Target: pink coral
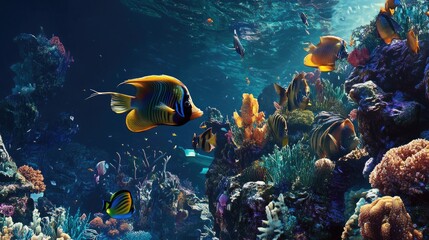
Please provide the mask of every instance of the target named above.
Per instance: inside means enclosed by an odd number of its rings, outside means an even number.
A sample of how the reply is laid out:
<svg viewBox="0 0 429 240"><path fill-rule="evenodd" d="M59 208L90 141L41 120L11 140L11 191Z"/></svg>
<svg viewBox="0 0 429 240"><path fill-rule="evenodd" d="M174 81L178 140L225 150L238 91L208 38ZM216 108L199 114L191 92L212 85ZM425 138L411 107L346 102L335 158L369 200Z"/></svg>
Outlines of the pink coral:
<svg viewBox="0 0 429 240"><path fill-rule="evenodd" d="M58 36L53 35L51 39L50 38L49 43L55 46L56 46L56 47L62 56L66 56L66 51L64 46L60 40Z"/></svg>
<svg viewBox="0 0 429 240"><path fill-rule="evenodd" d="M355 67L360 66L362 66L366 64L370 58L370 54L368 49L367 48L363 48L361 49L354 49L349 55L347 59L350 64Z"/></svg>
<svg viewBox="0 0 429 240"><path fill-rule="evenodd" d="M43 181L45 179L44 178L40 170L36 170L31 167L27 165L24 165L20 167L19 166L18 171L27 181L32 183L33 184L33 188L32 191L35 192L44 192L46 188L46 186Z"/></svg>
<svg viewBox="0 0 429 240"><path fill-rule="evenodd" d="M416 139L405 145L395 148L393 148L386 152L382 160L370 174L370 182L372 187L379 188L381 193L386 194L400 194L417 195L421 194L425 191L425 186L429 186L429 141L422 139Z"/></svg>
<svg viewBox="0 0 429 240"><path fill-rule="evenodd" d="M7 205L2 203L1 205L0 203L0 214L5 215L3 216L11 217L14 213L14 207L11 205Z"/></svg>

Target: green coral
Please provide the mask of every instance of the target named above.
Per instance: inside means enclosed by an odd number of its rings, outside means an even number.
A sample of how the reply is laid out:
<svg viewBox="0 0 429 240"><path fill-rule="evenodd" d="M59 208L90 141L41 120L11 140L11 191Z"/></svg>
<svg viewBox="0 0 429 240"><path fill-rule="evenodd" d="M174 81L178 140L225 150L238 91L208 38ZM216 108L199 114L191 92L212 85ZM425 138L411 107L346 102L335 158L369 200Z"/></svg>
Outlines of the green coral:
<svg viewBox="0 0 429 240"><path fill-rule="evenodd" d="M68 233L72 239L78 240L83 239L93 239L97 234L97 232L95 232L91 229L89 229L89 227L90 213L87 217L85 214L80 214L80 210L79 208L75 214L76 215L71 215L70 212L70 208L68 208L66 212L64 221L61 225L62 228L64 232Z"/></svg>
<svg viewBox="0 0 429 240"><path fill-rule="evenodd" d="M287 113L287 119L288 129L306 129L310 128L314 121L314 113L309 110L305 110L297 109Z"/></svg>
<svg viewBox="0 0 429 240"><path fill-rule="evenodd" d="M315 157L310 154L309 147L301 142L299 142L291 147L287 145L280 149L275 145L273 153L262 157L262 166L266 168L268 174L272 177L272 181L275 186L285 186L289 188L307 188L312 186L314 177L314 167Z"/></svg>
<svg viewBox="0 0 429 240"><path fill-rule="evenodd" d="M346 117L350 111L353 107L347 99L343 85L335 87L329 80L323 79L321 81L323 85L323 89L321 94L315 93L313 94L318 98L313 104L310 109L314 112L329 111L338 113Z"/></svg>
<svg viewBox="0 0 429 240"><path fill-rule="evenodd" d="M262 240L271 239L276 240L282 237L282 239L291 239L293 236L293 231L296 225L297 220L295 216L290 213L288 208L285 204L283 194L280 194L277 201L272 201L265 207L265 211L267 216L267 220L263 220L262 223L267 226L263 227L258 227L258 230L262 233L256 236Z"/></svg>

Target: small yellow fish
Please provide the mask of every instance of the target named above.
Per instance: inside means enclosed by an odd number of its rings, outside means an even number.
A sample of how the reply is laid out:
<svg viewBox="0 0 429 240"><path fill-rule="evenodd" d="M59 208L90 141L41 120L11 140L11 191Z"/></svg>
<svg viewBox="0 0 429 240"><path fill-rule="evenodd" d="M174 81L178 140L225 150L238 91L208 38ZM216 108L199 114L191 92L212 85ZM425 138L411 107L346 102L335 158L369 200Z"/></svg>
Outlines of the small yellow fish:
<svg viewBox="0 0 429 240"><path fill-rule="evenodd" d="M199 127L199 128L203 129L207 128L207 126L206 121L205 121L201 123Z"/></svg>
<svg viewBox="0 0 429 240"><path fill-rule="evenodd" d="M381 12L380 12L377 17L376 22L376 28L379 35L387 45L391 43L393 39L398 39L400 38L398 34L401 30L401 28L398 23L391 18L388 14Z"/></svg>
<svg viewBox="0 0 429 240"><path fill-rule="evenodd" d="M178 135L176 133L172 133L172 136L175 137Z"/></svg>
<svg viewBox="0 0 429 240"><path fill-rule="evenodd" d="M418 36L415 35L413 27L412 29L410 29L407 35L407 45L412 52L417 53L419 52L419 47Z"/></svg>
<svg viewBox="0 0 429 240"><path fill-rule="evenodd" d="M347 57L346 45L346 41L341 38L334 36L320 36L320 41L316 46L311 43L307 47L303 49L310 53L304 58L304 65L310 67L314 67L319 69L320 71L325 72L333 71L335 68L335 64L336 60L341 59Z"/></svg>
<svg viewBox="0 0 429 240"><path fill-rule="evenodd" d="M111 109L116 113L124 113L130 111L126 118L126 124L129 130L133 132L140 132L148 130L160 125L180 126L191 120L202 116L203 112L198 108L194 104L188 89L179 79L166 75L151 75L140 78L130 79L118 85L128 84L137 88L136 96L132 96L114 92L98 92L92 89L93 93L86 99L101 95L111 95Z"/></svg>

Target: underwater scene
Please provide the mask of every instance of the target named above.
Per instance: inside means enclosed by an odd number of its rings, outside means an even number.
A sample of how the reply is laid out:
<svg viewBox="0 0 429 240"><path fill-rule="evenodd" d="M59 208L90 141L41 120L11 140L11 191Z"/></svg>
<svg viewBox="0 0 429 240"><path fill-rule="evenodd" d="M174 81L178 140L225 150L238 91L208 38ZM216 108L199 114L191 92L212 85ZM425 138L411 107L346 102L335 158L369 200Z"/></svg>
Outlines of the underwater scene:
<svg viewBox="0 0 429 240"><path fill-rule="evenodd" d="M429 0L236 0L184 0L48 1L2 0L0 7L0 240L88 239L195 240L269 240L274 239L323 240L406 240L429 239Z"/></svg>

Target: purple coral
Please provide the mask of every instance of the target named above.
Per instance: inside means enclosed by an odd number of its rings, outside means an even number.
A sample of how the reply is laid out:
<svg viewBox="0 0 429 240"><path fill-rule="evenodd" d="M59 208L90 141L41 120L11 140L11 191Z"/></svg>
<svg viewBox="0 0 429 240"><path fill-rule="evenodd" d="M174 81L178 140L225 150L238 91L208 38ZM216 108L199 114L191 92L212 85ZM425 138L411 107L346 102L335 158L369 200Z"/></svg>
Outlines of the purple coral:
<svg viewBox="0 0 429 240"><path fill-rule="evenodd" d="M0 214L5 215L3 216L11 217L14 213L14 207L11 205L7 205L2 203L1 205L0 203Z"/></svg>
<svg viewBox="0 0 429 240"><path fill-rule="evenodd" d="M229 199L229 197L224 193L223 193L219 196L216 208L217 213L218 213L222 216L224 212L226 205L227 207L227 202Z"/></svg>

